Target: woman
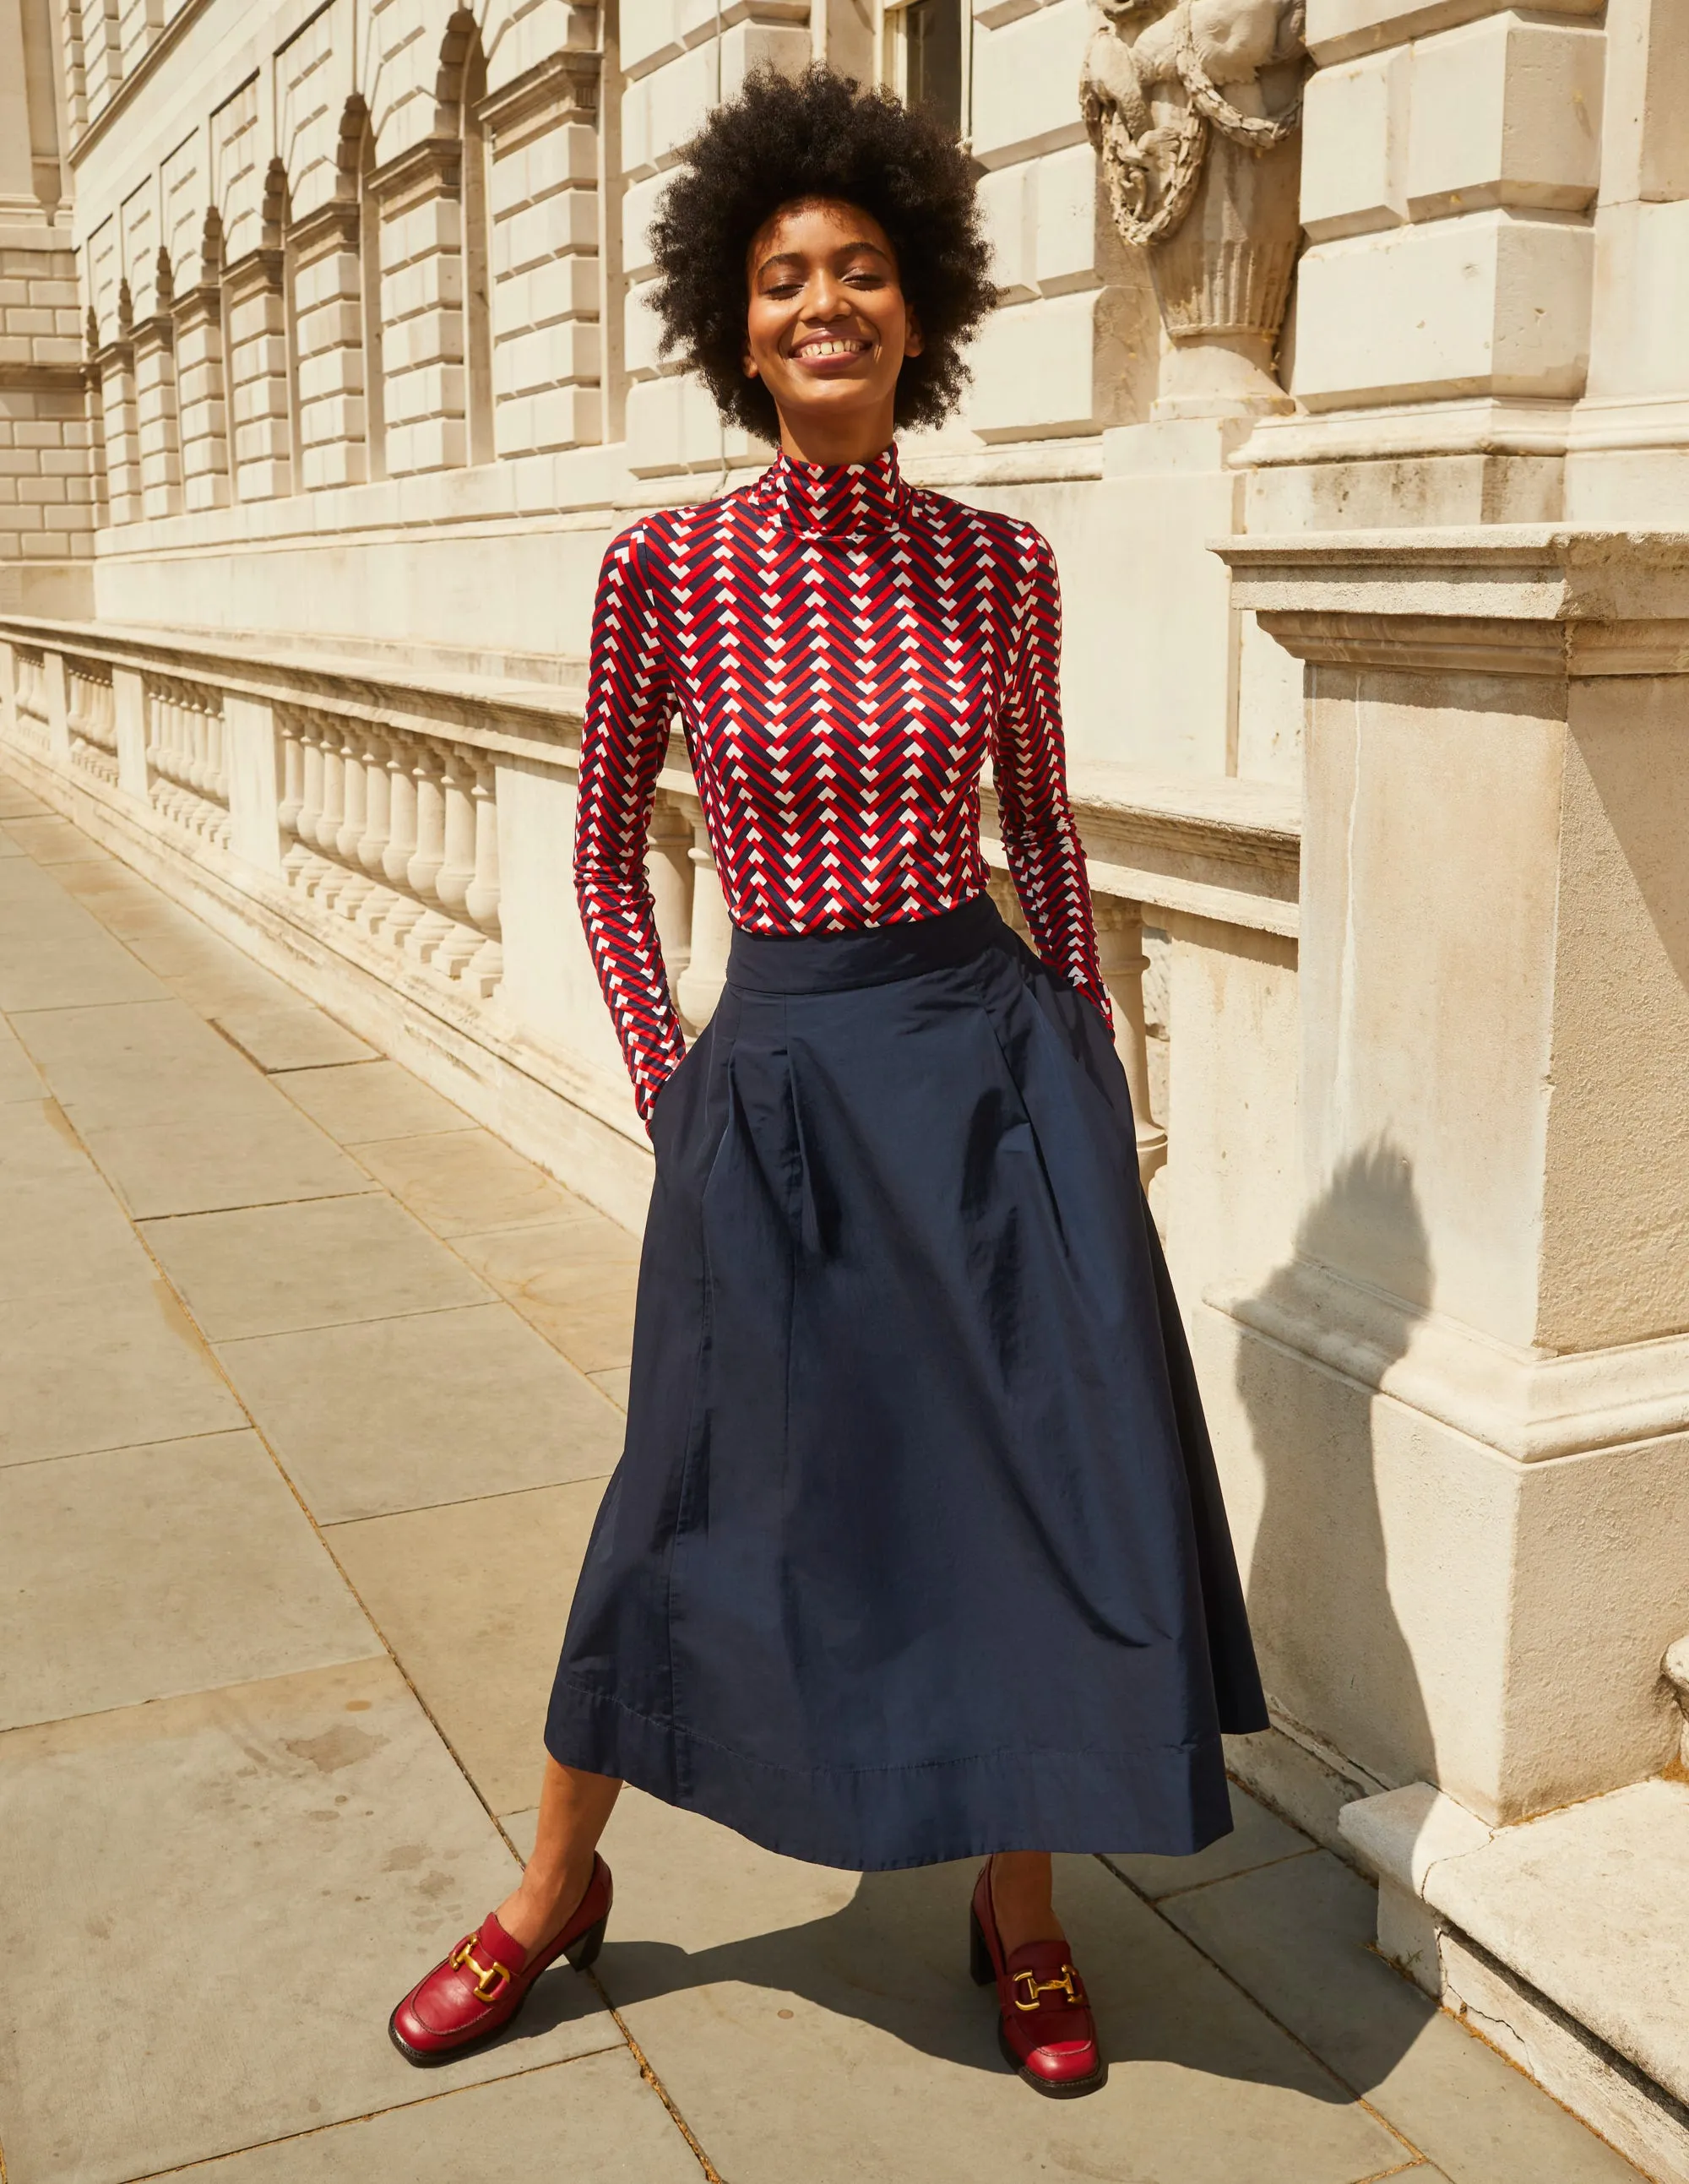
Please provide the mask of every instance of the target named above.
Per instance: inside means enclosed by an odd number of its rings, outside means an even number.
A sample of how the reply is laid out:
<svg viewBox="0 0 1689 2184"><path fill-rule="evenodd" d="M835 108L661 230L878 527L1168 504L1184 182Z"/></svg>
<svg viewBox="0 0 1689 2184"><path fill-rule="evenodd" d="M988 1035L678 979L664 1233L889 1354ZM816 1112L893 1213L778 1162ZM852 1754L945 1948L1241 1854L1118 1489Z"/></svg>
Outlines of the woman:
<svg viewBox="0 0 1689 2184"><path fill-rule="evenodd" d="M694 141L655 226L658 314L730 421L778 441L778 460L752 487L639 521L613 542L599 581L581 768L576 869L585 927L657 1157L638 1295L627 1442L585 1558L550 1704L537 1844L519 1887L393 2013L393 2038L415 2062L441 2061L499 2030L549 1962L590 1963L605 1930L611 1879L595 1847L623 1780L810 1862L875 1870L985 1854L971 1915L973 1975L996 1988L1006 2057L1041 2092L1073 2096L1102 2081L1091 2013L1051 1899L1051 1850L1194 1852L1230 1827L1219 1736L1267 1720L1208 1444L1176 1310L1137 1179L1133 1124L1100 971L1082 851L1067 800L1058 704L1059 603L1051 550L1029 526L910 488L900 476L894 428L940 421L964 383L961 348L994 301L967 160L931 121L822 70L754 77ZM689 1053L668 994L643 863L655 785L678 712L734 928L725 993ZM978 833L978 783L991 761L1006 855L1038 952L1015 939L991 905Z"/></svg>

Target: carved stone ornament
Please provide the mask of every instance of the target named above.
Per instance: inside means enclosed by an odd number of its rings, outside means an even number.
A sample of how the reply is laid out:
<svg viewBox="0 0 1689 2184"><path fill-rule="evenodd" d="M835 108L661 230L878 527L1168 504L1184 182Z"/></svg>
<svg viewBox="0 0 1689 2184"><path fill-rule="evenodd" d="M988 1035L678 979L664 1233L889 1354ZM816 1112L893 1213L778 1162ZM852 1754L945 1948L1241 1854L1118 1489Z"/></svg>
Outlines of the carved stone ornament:
<svg viewBox="0 0 1689 2184"><path fill-rule="evenodd" d="M1115 223L1124 242L1146 250L1171 352L1164 365L1158 415L1241 414L1289 406L1273 373L1300 237L1299 182L1304 0L1097 0L1101 19L1087 47L1080 86L1081 113L1101 159Z"/></svg>

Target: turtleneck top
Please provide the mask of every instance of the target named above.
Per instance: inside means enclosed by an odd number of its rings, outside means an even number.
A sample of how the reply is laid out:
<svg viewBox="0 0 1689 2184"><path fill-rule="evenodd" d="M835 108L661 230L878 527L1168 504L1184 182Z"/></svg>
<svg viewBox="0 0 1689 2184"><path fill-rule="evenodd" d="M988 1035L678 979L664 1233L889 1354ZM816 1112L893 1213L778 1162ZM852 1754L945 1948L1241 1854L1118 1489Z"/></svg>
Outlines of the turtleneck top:
<svg viewBox="0 0 1689 2184"><path fill-rule="evenodd" d="M605 556L596 597L579 779L574 873L587 938L644 1117L686 1049L663 965L644 857L657 780L678 713L721 884L733 922L755 933L833 933L932 916L974 899L989 882L979 833L979 781L991 762L1004 852L1040 958L1108 1016L1082 849L1067 800L1059 705L1060 600L1053 554L1031 526L907 485L891 447L873 463L822 467L780 456L755 483L717 501L651 514L617 536Z"/></svg>

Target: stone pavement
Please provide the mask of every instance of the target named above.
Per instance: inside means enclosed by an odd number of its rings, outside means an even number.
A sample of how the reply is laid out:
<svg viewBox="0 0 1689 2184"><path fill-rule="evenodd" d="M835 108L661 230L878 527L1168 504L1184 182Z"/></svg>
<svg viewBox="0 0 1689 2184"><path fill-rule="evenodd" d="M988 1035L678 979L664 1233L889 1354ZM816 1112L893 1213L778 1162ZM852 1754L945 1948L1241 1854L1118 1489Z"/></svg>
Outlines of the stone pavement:
<svg viewBox="0 0 1689 2184"><path fill-rule="evenodd" d="M630 1791L605 1841L620 1892L598 1976L549 1973L510 2036L480 2057L423 2075L395 2055L384 2022L395 1997L506 1891L532 1827L540 1724L574 1570L621 1437L636 1241L262 971L0 775L0 2176L12 2184L116 2184L203 2164L206 2184L514 2184L556 2176L642 2184L983 2184L1045 2176L1126 2184L1350 2184L1396 2175L1458 2184L1616 2184L1637 2172L1368 1952L1374 1899L1349 1869L1239 1791L1237 1833L1198 1860L1065 1859L1060 1897L1099 2009L1112 2076L1093 2099L1042 2102L1001 2066L989 2003L967 1979L964 1868L861 1877L794 1864Z"/></svg>

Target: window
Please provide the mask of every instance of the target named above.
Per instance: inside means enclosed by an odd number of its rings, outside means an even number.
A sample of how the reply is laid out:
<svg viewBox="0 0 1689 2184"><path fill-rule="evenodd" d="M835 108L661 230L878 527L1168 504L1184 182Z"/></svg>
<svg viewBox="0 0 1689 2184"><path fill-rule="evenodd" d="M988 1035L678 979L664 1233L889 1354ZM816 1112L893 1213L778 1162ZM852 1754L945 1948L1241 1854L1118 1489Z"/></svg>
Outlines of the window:
<svg viewBox="0 0 1689 2184"><path fill-rule="evenodd" d="M909 105L926 108L959 138L964 132L967 51L962 0L884 0L883 73L887 85Z"/></svg>

